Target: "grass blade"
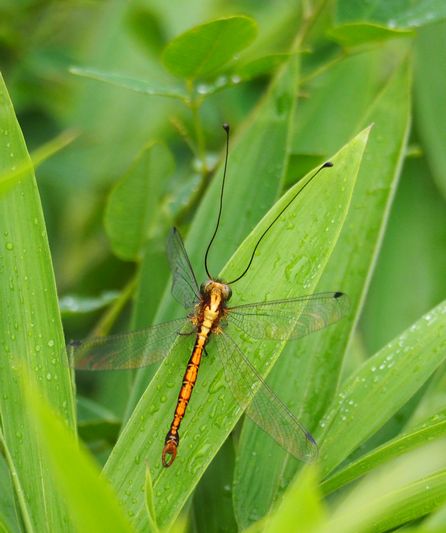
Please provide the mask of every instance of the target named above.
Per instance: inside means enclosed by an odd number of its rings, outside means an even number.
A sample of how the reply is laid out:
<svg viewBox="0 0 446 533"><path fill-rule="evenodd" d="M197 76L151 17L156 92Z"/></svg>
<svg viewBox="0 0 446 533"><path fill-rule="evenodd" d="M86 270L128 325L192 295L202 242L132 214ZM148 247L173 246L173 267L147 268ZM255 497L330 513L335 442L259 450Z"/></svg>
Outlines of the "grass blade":
<svg viewBox="0 0 446 533"><path fill-rule="evenodd" d="M324 475L328 474L362 443L376 432L393 414L399 410L426 381L446 358L446 340L444 333L446 326L446 301L421 318L408 329L372 357L352 376L346 380L321 423L321 428L315 435L321 443L320 456L322 471Z"/></svg>
<svg viewBox="0 0 446 533"><path fill-rule="evenodd" d="M18 479L26 498L20 502L28 507L22 510L23 516L30 515L30 530L41 531L70 531L71 527L67 522L63 500L50 479L43 474L48 469L47 460L38 444L30 439L29 424L22 392L18 386L14 368L19 364L26 365L40 384L43 394L73 432L75 425L74 407L70 374L66 358L54 279L41 206L31 165L29 171L0 195L0 226L2 230L2 240L0 256L0 270L3 282L0 286L0 344L2 348L0 363L0 411L5 439ZM29 165L30 159L5 86L0 77L0 175Z"/></svg>
<svg viewBox="0 0 446 533"><path fill-rule="evenodd" d="M200 372L199 383L194 392L181 438L180 453L171 469L161 467L160 453L178 393L181 377L178 372L189 354L174 350L162 365L134 411L107 463L105 471L111 478L119 493L134 514L136 527L141 529L146 522L142 492L145 476L142 462L150 461L158 520L160 527L168 526L177 515L204 471L242 414L232 395L226 390L223 372L214 349ZM322 182L314 182L293 202L259 249L248 278L243 278L237 285L237 296L250 301L265 297L291 296L296 289L281 272L288 269L297 277L302 269L310 269L314 285L322 271L323 265L335 243L347 212L355 180L368 135L366 129L333 158L334 167ZM223 277L231 277L244 266L251 253L254 243L267 225L302 185L298 184L281 199L247 238L222 272ZM266 343L247 344L246 340L239 343L262 374L268 371L279 353L276 346ZM319 247L325 250L320 256L321 266L299 262L300 255ZM265 293L265 285L273 287L275 292ZM324 234L324 244L321 243L320 233ZM301 248L296 251L296 241ZM327 225L327 219L334 222Z"/></svg>
<svg viewBox="0 0 446 533"><path fill-rule="evenodd" d="M410 73L405 62L394 74L363 120L365 124L374 122L367 148L367 156L362 163L350 210L333 253L314 292L330 290L341 290L349 295L351 306L349 315L337 324L288 345L268 379L274 390L280 391L281 397L291 408L298 418L312 431L331 401L337 386L346 348L352 331L357 321L364 296L379 247L398 178L409 126L410 100ZM248 421L243 428L235 477L236 489L234 496L238 523L245 527L251 522L267 513L273 502L288 484L301 464L285 454L270 439ZM325 252L322 240L310 254L318 262ZM292 281L302 287L302 294L308 294L309 288L304 286L309 278L303 277ZM255 451L257 462L264 465L263 469L253 468L252 456Z"/></svg>

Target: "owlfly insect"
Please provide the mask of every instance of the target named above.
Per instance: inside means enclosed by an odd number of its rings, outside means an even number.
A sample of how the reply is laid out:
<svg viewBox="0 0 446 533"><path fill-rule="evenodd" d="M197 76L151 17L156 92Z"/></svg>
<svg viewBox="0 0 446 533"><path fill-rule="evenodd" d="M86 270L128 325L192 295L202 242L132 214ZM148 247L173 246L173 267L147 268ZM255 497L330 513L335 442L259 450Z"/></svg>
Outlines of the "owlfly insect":
<svg viewBox="0 0 446 533"><path fill-rule="evenodd" d="M348 312L348 299L342 292L331 292L286 299L233 306L229 305L232 293L231 287L247 274L254 259L256 251L262 240L286 209L322 169L332 166L329 162L321 166L305 183L267 227L256 243L245 269L231 281L226 282L211 275L208 266L208 255L217 233L221 218L229 148L229 126L223 125L226 132L226 150L218 216L214 232L205 252L204 264L208 279L199 286L179 232L174 227L170 232L167 243L167 254L172 274L172 295L190 311L186 318L155 325L139 331L82 341L72 341L69 346L73 366L78 369L87 370L132 369L149 365L163 359L178 335L194 340L182 382L172 421L166 436L161 456L163 467L170 467L175 459L180 440L179 430L194 388L203 356L207 351L218 356L224 368L224 374L227 385L236 399L252 420L275 439L284 449L297 458L306 461L312 461L317 455L317 445L311 435L263 380L259 373L239 347L230 332L236 328L256 339L273 339L278 341L296 339L336 322Z"/></svg>

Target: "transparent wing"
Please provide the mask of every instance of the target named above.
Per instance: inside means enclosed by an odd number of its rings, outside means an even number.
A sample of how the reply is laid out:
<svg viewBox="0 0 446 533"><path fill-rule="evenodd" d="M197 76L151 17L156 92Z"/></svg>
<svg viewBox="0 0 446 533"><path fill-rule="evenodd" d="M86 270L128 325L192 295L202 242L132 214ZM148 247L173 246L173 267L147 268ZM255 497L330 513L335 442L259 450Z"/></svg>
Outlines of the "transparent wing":
<svg viewBox="0 0 446 533"><path fill-rule="evenodd" d="M268 302L243 305L229 308L227 316L228 320L253 338L283 340L296 339L323 328L337 321L348 313L349 303L347 295L339 292L321 293L309 296Z"/></svg>
<svg viewBox="0 0 446 533"><path fill-rule="evenodd" d="M234 341L224 332L215 336L220 356L224 367L225 377L229 387L235 398L248 415L258 426L269 434L278 444L295 457L304 461L312 461L318 456L318 449L316 443L311 435L268 386Z"/></svg>
<svg viewBox="0 0 446 533"><path fill-rule="evenodd" d="M186 308L192 307L199 298L199 288L191 265L180 234L176 228L172 228L167 239L167 255L172 275L172 285L171 292L175 299Z"/></svg>
<svg viewBox="0 0 446 533"><path fill-rule="evenodd" d="M68 346L71 365L77 369L86 370L108 370L131 369L147 366L160 360L165 357L177 336L181 333L193 331L189 320L182 318L150 327L142 330L127 333L89 339L82 341L71 341Z"/></svg>

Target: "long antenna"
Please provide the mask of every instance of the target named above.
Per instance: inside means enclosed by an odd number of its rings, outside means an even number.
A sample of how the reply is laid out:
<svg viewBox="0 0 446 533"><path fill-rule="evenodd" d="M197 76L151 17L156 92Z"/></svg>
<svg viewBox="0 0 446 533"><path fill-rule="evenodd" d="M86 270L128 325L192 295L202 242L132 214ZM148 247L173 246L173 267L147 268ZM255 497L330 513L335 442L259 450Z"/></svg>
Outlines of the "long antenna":
<svg viewBox="0 0 446 533"><path fill-rule="evenodd" d="M252 263L257 249L260 243L267 233L275 223L278 219L296 198L307 186L324 168L328 168L333 166L333 163L329 162L326 162L318 169L298 191L291 199L282 209L274 219L268 226L262 234L258 240L254 248L250 259L244 271L236 278L229 282L225 282L229 285L234 283L238 281L245 276L249 269Z"/></svg>
<svg viewBox="0 0 446 533"><path fill-rule="evenodd" d="M207 275L211 280L212 277L209 271L207 261L209 252L212 244L216 236L219 226L222 212L224 188L225 184L227 167L229 147L229 138L230 128L229 124L225 123L224 122L223 127L226 133L226 148L225 155L224 170L221 188L220 194L219 211L218 215L215 229L206 250L204 259L205 269Z"/></svg>

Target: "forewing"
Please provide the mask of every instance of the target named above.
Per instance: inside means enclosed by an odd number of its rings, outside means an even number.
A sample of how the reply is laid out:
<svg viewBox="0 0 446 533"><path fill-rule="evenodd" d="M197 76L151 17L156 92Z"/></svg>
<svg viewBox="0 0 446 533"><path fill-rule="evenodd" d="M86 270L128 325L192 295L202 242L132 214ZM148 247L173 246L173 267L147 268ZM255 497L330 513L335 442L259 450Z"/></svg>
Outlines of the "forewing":
<svg viewBox="0 0 446 533"><path fill-rule="evenodd" d="M191 265L180 234L176 228L172 228L167 239L167 255L172 275L172 286L171 291L174 298L186 308L192 307L199 300L199 288Z"/></svg>
<svg viewBox="0 0 446 533"><path fill-rule="evenodd" d="M269 434L278 444L295 457L304 461L312 461L317 457L318 451L316 443L311 435L263 380L255 368L245 356L235 342L224 331L215 336L224 369L225 377L229 387L235 398L248 415L258 426Z"/></svg>
<svg viewBox="0 0 446 533"><path fill-rule="evenodd" d="M187 319L182 319L170 321L141 330L127 333L89 339L82 341L71 341L68 346L71 365L77 369L84 370L109 370L132 369L147 366L160 360L166 356L171 346L179 334L192 333L194 328Z"/></svg>
<svg viewBox="0 0 446 533"><path fill-rule="evenodd" d="M227 320L255 339L270 339L281 340L296 339L321 329L337 321L347 314L349 309L348 295L338 292L321 293L310 296L237 306L228 309Z"/></svg>

